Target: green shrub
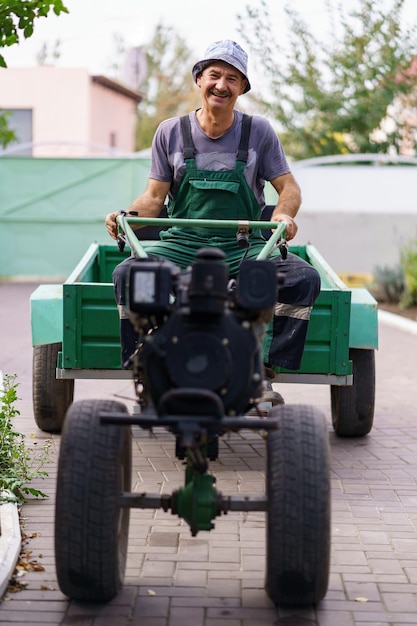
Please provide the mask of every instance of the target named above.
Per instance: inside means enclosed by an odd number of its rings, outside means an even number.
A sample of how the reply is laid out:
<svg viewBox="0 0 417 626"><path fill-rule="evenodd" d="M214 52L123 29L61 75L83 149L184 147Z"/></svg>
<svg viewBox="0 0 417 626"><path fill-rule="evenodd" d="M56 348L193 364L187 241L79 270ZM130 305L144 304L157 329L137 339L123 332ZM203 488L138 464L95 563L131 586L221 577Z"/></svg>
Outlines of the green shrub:
<svg viewBox="0 0 417 626"><path fill-rule="evenodd" d="M0 390L0 501L14 501L20 504L24 502L25 496L30 495L37 497L48 497L42 491L30 487L29 483L34 479L39 477L43 478L48 475L42 468L48 462L51 443L51 440L46 440L40 448L35 444L30 447L26 446L24 435L16 431L13 424L13 419L20 413L14 405L18 399L17 390L16 375L9 375L5 374L3 380L3 384Z"/></svg>
<svg viewBox="0 0 417 626"><path fill-rule="evenodd" d="M408 307L417 305L417 240L415 240L409 245L404 247L401 253L401 262L404 275L405 285L405 289L400 304L405 307Z"/></svg>
<svg viewBox="0 0 417 626"><path fill-rule="evenodd" d="M383 266L377 266L374 271L374 286L380 300L390 303L398 304L403 295L405 287L405 283L403 270L401 264L394 267Z"/></svg>

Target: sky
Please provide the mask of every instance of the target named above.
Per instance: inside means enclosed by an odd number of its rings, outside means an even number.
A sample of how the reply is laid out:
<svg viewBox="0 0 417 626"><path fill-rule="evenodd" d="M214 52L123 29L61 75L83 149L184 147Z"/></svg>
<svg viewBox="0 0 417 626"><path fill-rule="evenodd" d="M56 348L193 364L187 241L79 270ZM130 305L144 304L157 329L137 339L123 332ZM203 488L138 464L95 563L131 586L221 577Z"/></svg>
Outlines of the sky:
<svg viewBox="0 0 417 626"><path fill-rule="evenodd" d="M222 39L234 39L244 45L237 29L237 13L245 14L245 5L259 6L259 0L212 0L202 3L185 0L78 0L63 0L70 12L57 17L51 12L47 18L41 18L36 22L33 36L17 45L2 50L9 67L37 65L36 57L45 42L51 51L56 41L60 40L60 58L55 64L64 67L87 67L91 74L109 74L115 49L114 36L119 35L128 47L144 45L150 40L158 22L162 20L165 26L171 26L184 37L194 56L190 61L190 67L204 55L204 50L211 42ZM327 21L326 0L292 0L291 5L301 13L314 35L320 38L330 36ZM284 40L288 33L283 8L284 0L267 0L271 19L271 37ZM407 23L417 23L417 0L406 0L404 15ZM249 57L249 75L252 85L255 89L259 74L251 64ZM334 6L338 0L332 0Z"/></svg>
<svg viewBox="0 0 417 626"><path fill-rule="evenodd" d="M244 44L237 30L237 13L243 13L247 2L243 0L213 0L203 3L195 3L190 0L90 0L63 0L70 13L56 16L51 12L47 18L38 20L31 38L3 51L8 67L37 65L36 57L45 42L51 51L59 38L61 56L56 65L66 67L87 67L91 74L109 74L115 49L114 35L121 36L127 47L145 45L151 39L157 23L161 21L167 26L173 26L176 32L184 37L194 56L190 61L190 67L204 55L204 51L211 42L228 38ZM302 8L305 17L319 24L325 14L324 0L293 0L293 5ZM274 20L276 32L284 30L282 0L268 0L269 9ZM252 87L256 88L256 80L249 61L249 70ZM257 7L258 0L249 3Z"/></svg>

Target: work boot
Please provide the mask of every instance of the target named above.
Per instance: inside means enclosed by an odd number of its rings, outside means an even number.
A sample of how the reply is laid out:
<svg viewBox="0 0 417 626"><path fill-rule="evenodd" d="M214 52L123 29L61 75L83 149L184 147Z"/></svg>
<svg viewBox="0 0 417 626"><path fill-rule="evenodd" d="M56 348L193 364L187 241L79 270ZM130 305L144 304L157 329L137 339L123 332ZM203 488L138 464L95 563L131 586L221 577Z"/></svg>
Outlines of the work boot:
<svg viewBox="0 0 417 626"><path fill-rule="evenodd" d="M262 416L267 416L271 410L273 406L280 405L285 403L283 398L280 393L273 390L272 383L267 377L263 382L263 392L261 397L256 402L256 404L247 414L251 416L255 415Z"/></svg>
<svg viewBox="0 0 417 626"><path fill-rule="evenodd" d="M268 378L263 381L263 391L262 395L260 399L260 403L267 402L271 402L273 406L280 405L285 403L283 398L281 394L276 391L274 391L272 386L272 382Z"/></svg>

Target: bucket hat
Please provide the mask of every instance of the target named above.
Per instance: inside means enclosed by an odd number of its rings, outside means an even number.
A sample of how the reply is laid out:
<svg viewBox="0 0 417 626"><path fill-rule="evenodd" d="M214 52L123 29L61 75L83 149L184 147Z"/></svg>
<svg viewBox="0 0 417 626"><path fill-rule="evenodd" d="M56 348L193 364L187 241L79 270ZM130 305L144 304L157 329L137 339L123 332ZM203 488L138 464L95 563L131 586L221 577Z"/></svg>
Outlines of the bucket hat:
<svg viewBox="0 0 417 626"><path fill-rule="evenodd" d="M206 49L204 58L196 63L195 64L192 69L192 75L195 83L197 82L197 78L205 68L209 66L214 61L223 61L234 67L236 69L244 76L247 81L247 85L244 91L244 93L248 92L251 88L249 80L247 76L247 63L248 57L246 52L235 42L231 40L222 40L213 43Z"/></svg>

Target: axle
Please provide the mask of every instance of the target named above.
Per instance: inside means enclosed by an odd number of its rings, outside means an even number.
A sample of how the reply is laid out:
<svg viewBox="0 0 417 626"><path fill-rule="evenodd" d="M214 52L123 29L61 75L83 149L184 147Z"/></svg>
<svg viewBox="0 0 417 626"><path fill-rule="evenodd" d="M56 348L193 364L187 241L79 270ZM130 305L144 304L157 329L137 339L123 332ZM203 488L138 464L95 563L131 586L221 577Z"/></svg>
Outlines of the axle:
<svg viewBox="0 0 417 626"><path fill-rule="evenodd" d="M258 512L267 510L267 496L224 496L213 487L214 477L204 474L191 482L175 491L170 495L166 494L138 493L126 492L122 493L120 498L121 506L125 508L158 509L162 508L166 512L170 511L182 518L189 524L193 537L201 530L209 530L213 528L212 520L217 516L231 512Z"/></svg>

